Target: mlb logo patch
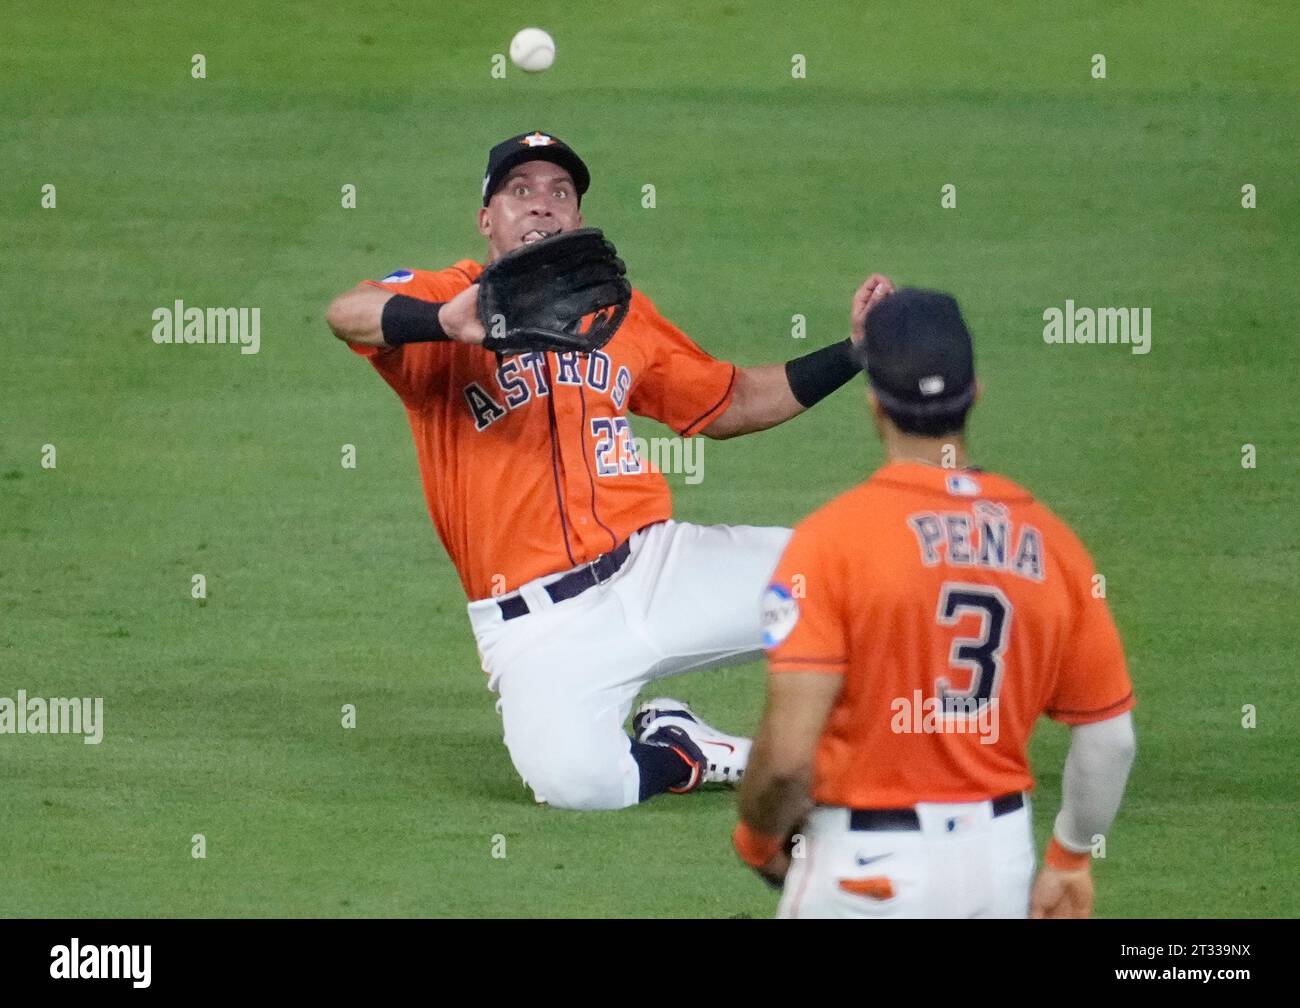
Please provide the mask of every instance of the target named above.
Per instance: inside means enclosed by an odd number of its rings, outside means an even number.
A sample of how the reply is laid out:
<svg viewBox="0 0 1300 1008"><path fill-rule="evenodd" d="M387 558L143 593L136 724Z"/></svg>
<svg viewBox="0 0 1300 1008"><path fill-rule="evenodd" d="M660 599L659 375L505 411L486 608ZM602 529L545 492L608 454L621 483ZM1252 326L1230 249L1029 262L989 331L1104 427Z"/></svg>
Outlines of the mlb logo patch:
<svg viewBox="0 0 1300 1008"><path fill-rule="evenodd" d="M405 269L398 269L383 278L381 282L388 283L406 283L413 279L413 271Z"/></svg>
<svg viewBox="0 0 1300 1008"><path fill-rule="evenodd" d="M950 494L961 496L977 496L980 492L979 483L967 474L956 474L947 477L947 489Z"/></svg>
<svg viewBox="0 0 1300 1008"><path fill-rule="evenodd" d="M786 587L780 584L773 584L768 587L762 600L761 621L764 647L769 649L777 646L785 640L793 630L799 619L799 605Z"/></svg>

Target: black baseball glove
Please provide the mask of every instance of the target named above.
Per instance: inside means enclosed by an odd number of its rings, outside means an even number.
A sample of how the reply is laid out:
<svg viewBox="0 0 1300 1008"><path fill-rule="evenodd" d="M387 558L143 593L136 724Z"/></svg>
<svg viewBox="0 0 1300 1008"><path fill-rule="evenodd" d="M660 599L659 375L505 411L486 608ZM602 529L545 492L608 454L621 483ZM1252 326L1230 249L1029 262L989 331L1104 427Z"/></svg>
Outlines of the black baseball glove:
<svg viewBox="0 0 1300 1008"><path fill-rule="evenodd" d="M626 267L600 229L588 228L557 234L521 247L493 262L480 274L477 313L487 333L483 348L505 355L537 350L591 352L604 346L612 338L627 315L632 289L625 277Z"/></svg>

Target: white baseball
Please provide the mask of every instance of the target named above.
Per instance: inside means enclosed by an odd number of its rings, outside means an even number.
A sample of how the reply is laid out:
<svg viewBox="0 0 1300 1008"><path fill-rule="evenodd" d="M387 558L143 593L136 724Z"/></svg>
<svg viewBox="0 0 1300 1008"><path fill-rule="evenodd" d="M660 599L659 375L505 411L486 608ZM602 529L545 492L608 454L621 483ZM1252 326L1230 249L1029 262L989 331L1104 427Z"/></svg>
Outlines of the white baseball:
<svg viewBox="0 0 1300 1008"><path fill-rule="evenodd" d="M556 51L554 40L549 33L540 28L529 27L521 30L512 39L509 50L511 60L517 66L527 72L540 72L549 68L554 62Z"/></svg>

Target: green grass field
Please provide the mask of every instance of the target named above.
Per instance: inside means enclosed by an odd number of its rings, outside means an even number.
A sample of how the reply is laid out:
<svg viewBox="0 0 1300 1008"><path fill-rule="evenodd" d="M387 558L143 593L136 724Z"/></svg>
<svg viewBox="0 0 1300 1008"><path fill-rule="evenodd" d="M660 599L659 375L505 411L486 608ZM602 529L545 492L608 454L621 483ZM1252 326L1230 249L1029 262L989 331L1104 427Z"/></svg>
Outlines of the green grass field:
<svg viewBox="0 0 1300 1008"><path fill-rule="evenodd" d="M573 143L594 170L585 216L615 239L637 285L711 353L746 365L785 359L845 335L848 298L868 270L957 293L973 331L985 394L972 425L976 461L1024 482L1078 529L1104 573L1139 695L1139 757L1097 881L1100 916L1290 917L1298 914L1297 479L1297 12L1291 3L963 5L624 4L595 15L552 0L504 6L410 3L377 12L332 2L273 7L241 1L108 7L56 3L11 12L0 48L0 219L6 365L0 377L0 696L104 696L105 740L0 734L0 914L8 916L770 916L777 901L730 853L731 793L665 798L623 813L573 814L536 807L510 766L453 572L424 511L408 429L396 397L324 327L328 299L361 278L483 254L473 221L487 148L510 134L540 126ZM789 525L880 463L857 383L783 429L706 447L703 484L673 480L679 519ZM180 298L190 305L262 307L261 353L153 344L151 312ZM1081 305L1151 307L1153 348L1045 345L1041 312L1070 298ZM671 687L727 729L751 730L763 702L762 666L687 676ZM560 50L551 72L492 79L489 62L526 23L548 27ZM1045 721L1034 743L1039 838L1050 832L1068 732ZM790 339L793 314L808 317L808 342ZM190 598L193 573L207 576L207 600ZM191 858L192 834L207 836L207 860ZM942 185L956 185L957 209L940 209ZM342 444L357 445L358 468L340 466ZM344 703L357 705L357 728L339 726ZM1091 78L1092 54L1106 55L1106 80ZM340 207L342 185L357 186L357 208ZM205 55L207 79L191 78L192 54ZM806 56L807 79L791 78L793 54ZM1241 207L1244 184L1257 186L1258 208ZM56 446L57 468L41 468L43 445Z"/></svg>

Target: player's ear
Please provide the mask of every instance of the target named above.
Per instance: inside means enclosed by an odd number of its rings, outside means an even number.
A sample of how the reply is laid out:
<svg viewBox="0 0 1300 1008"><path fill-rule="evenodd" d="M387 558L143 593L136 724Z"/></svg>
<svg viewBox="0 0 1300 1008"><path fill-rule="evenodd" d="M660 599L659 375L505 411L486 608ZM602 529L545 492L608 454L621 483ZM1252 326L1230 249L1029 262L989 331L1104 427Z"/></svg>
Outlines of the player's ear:
<svg viewBox="0 0 1300 1008"><path fill-rule="evenodd" d="M981 399L983 392L983 382L976 378L974 398L972 405Z"/></svg>
<svg viewBox="0 0 1300 1008"><path fill-rule="evenodd" d="M490 237L491 230L489 220L489 215L487 206L479 209L478 214L478 229L481 235L485 237Z"/></svg>

